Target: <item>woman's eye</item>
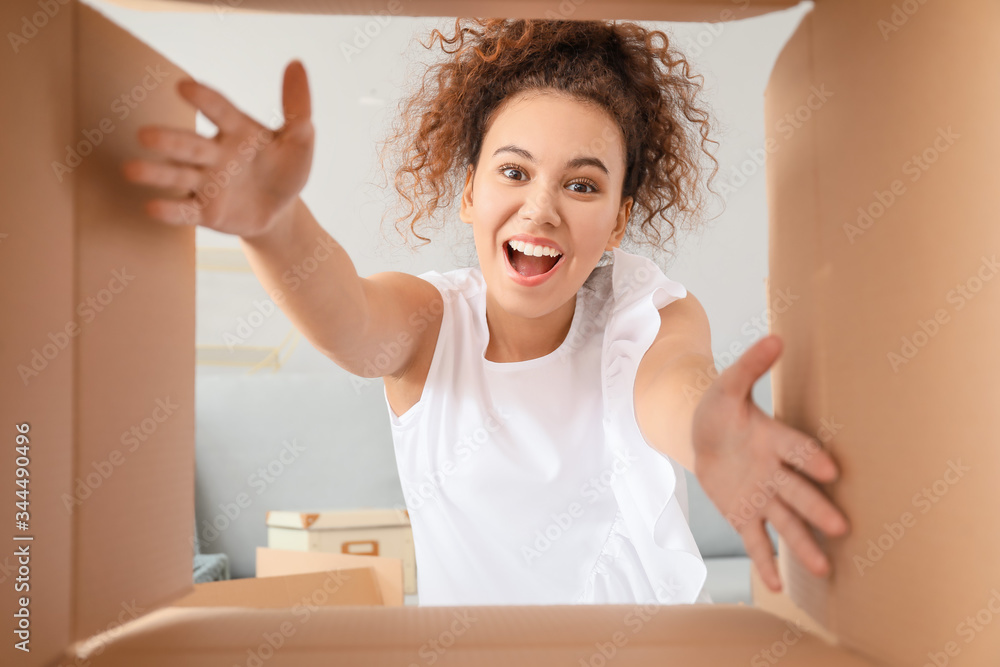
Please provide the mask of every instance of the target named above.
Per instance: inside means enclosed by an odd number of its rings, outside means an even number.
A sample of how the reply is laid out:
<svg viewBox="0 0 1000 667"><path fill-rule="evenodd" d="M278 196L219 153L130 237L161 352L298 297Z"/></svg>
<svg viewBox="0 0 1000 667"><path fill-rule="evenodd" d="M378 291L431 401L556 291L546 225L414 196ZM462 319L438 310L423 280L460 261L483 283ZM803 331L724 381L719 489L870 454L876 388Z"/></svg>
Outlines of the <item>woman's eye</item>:
<svg viewBox="0 0 1000 667"><path fill-rule="evenodd" d="M521 176L526 176L521 168L511 165L504 165L499 168L499 172L508 179L517 181L526 180ZM579 181L568 184L572 188L579 186L584 189L576 189L573 191L582 194L591 194L597 192L597 187L592 183L584 181Z"/></svg>
<svg viewBox="0 0 1000 667"><path fill-rule="evenodd" d="M514 172L518 174L523 174L520 169L512 167L505 167L500 170L504 175L508 175L510 172ZM511 180L522 180L516 177Z"/></svg>
<svg viewBox="0 0 1000 667"><path fill-rule="evenodd" d="M590 190L575 190L575 192L583 194L588 194L596 191L595 187L589 183L583 182L570 183L570 187L578 186L582 186L586 188L590 188Z"/></svg>

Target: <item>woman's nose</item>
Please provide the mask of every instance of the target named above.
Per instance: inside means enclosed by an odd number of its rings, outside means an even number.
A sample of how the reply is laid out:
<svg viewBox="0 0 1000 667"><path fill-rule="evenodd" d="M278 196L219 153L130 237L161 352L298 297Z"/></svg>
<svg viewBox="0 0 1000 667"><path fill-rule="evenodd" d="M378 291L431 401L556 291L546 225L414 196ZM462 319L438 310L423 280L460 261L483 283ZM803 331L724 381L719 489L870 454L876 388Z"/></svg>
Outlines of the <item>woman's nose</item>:
<svg viewBox="0 0 1000 667"><path fill-rule="evenodd" d="M526 189L526 197L520 212L521 217L539 224L550 224L557 225L561 223L556 197L552 193L551 188L540 183L535 187Z"/></svg>

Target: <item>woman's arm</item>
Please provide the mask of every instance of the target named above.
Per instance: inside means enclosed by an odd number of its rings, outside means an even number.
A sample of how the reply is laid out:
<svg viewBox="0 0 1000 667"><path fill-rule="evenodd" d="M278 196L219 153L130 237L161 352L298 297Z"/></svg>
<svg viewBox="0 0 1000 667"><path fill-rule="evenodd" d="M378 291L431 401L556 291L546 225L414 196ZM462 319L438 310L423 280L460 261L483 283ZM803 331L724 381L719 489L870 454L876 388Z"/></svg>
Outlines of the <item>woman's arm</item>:
<svg viewBox="0 0 1000 667"><path fill-rule="evenodd" d="M634 402L637 422L647 442L689 470L694 471L695 455L692 440L692 418L702 393L697 387L705 388L717 374L712 356L709 323L703 307L689 291L687 296L672 302L660 310L661 326L656 338L640 362L634 385Z"/></svg>
<svg viewBox="0 0 1000 667"><path fill-rule="evenodd" d="M154 159L131 159L122 166L125 177L134 183L185 192L187 196L160 197L145 203L148 214L161 222L178 225L198 225L236 236L257 278L299 331L317 348L349 372L366 377L403 375L429 334L413 319L441 297L435 286L417 277L399 272L383 272L362 279L344 248L319 224L299 195L310 174L316 133L311 120L311 96L303 63L294 60L285 70L282 89L285 124L277 131L267 128L235 106L219 92L192 79L178 82L178 93L220 129L214 138L206 138L190 130L150 125L139 129L139 142L154 154ZM211 179L220 174L227 176L221 185Z"/></svg>
<svg viewBox="0 0 1000 667"><path fill-rule="evenodd" d="M636 420L650 445L694 471L706 494L742 537L747 552L767 586L776 591L782 588L765 522L770 522L783 537L799 560L817 576L825 576L830 566L805 522L809 522L830 536L841 535L849 529L846 518L813 482L833 482L839 474L830 454L813 438L768 416L752 401L752 386L773 365L781 351L781 340L773 335L765 337L721 373L717 373L711 357L707 318L699 303L689 295L662 308L660 333L642 360L635 384Z"/></svg>
<svg viewBox="0 0 1000 667"><path fill-rule="evenodd" d="M368 277L360 277L348 253L316 220L304 202L298 197L280 222L264 233L240 238L241 246L255 275L292 323L314 347L350 373L363 377L399 376L408 368L427 333L413 324L413 316L429 308L432 302L441 298L437 288L420 278L400 272L381 272Z"/></svg>

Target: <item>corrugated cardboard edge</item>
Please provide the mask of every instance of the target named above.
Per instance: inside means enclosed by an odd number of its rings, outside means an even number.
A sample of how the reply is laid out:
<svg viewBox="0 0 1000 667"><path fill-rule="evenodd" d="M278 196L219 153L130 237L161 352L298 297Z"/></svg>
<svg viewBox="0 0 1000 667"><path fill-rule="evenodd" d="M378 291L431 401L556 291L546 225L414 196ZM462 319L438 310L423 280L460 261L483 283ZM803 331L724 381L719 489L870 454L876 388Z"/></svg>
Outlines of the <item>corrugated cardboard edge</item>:
<svg viewBox="0 0 1000 667"><path fill-rule="evenodd" d="M775 159L768 159L767 191L769 210L769 275L768 306L773 308L772 294L785 289L798 296L798 301L773 321L771 332L779 334L785 343L782 355L771 374L775 419L818 437L819 423L828 414L825 309L829 273L822 264L821 235L815 230L821 223L820 178L815 135L816 123L798 128L792 137L779 138L776 120L803 103L815 78L813 70L813 27L816 9L805 16L780 53L770 77L765 94L766 141L776 142ZM790 556L784 538L779 538L779 559L786 589L779 596L796 608L791 599L798 599L817 627L831 627L828 608L823 602L826 582L806 574ZM789 171L795 171L795 184L783 180ZM765 589L758 580L753 599ZM808 385L809 392L802 391L803 385Z"/></svg>
<svg viewBox="0 0 1000 667"><path fill-rule="evenodd" d="M995 216L1000 200L993 176L1000 145L996 122L997 88L980 83L1000 76L1000 44L993 36L1000 21L1000 5L993 2L903 3L892 0L822 0L778 59L768 87L767 130L789 113L812 109L812 116L767 160L774 287L795 287L802 301L775 319L775 330L787 340L784 356L772 373L777 417L812 436L825 418L841 429L828 444L841 469L841 480L826 489L852 522L849 535L820 542L834 567L829 579L815 578L781 547L788 592L795 604L837 635L840 642L893 664L920 664L933 658L951 664L986 664L1000 654L1000 626L995 622L974 633L967 620L986 608L993 590L1000 590L1000 532L984 529L997 496L996 471L1000 469L996 397L1000 391L1000 289L990 257L1000 248L1000 229ZM976 293L972 301L960 296L959 289ZM811 93L822 104L806 106Z"/></svg>
<svg viewBox="0 0 1000 667"><path fill-rule="evenodd" d="M256 577L260 578L347 568L369 567L373 569L381 592L382 603L387 606L402 606L405 599L403 588L403 559L396 558L317 552L306 552L258 547L256 553Z"/></svg>
<svg viewBox="0 0 1000 667"><path fill-rule="evenodd" d="M511 16L529 18L618 19L714 22L747 18L794 6L797 0L741 0L737 2L714 0L624 0L602 3L591 0L568 0L568 4L542 3L529 0L476 0L475 16ZM365 0L179 0L171 4L158 0L108 0L126 7L151 11L165 11L173 4L176 11L203 11L207 8L221 14L232 12L267 12L293 14L339 14L398 13L411 16L469 16L469 0L399 0L398 4Z"/></svg>
<svg viewBox="0 0 1000 667"><path fill-rule="evenodd" d="M778 592L771 591L761 580L756 568L751 568L751 588L754 607L788 620L803 630L819 637L834 646L839 643L835 634L826 629L802 609L796 606L784 591Z"/></svg>
<svg viewBox="0 0 1000 667"><path fill-rule="evenodd" d="M76 289L79 300L107 288L115 271L133 277L76 337L76 373L72 390L76 404L74 453L77 479L92 475L95 464L108 461L116 450L124 460L74 511L75 544L73 556L74 638L82 639L106 628L108 620L120 618L124 606L151 609L193 590L194 440L195 228L162 224L147 217L142 204L148 193L127 184L119 168L124 159L145 155L135 135L139 126L159 123L194 130L195 111L175 90L185 71L89 6L75 4L75 97L77 141L103 124L114 126L76 170ZM143 440L134 435L140 424Z"/></svg>
<svg viewBox="0 0 1000 667"><path fill-rule="evenodd" d="M31 369L32 350L52 343L47 336L73 319L76 301L74 258L76 253L74 175L69 173L60 184L50 166L77 137L72 91L75 85L73 25L76 6L66 6L25 44L8 43L3 66L5 101L0 107L4 130L0 138L0 152L4 157L3 177L0 181L0 200L3 204L0 245L0 330L0 364L6 370L0 377L0 404L6 451L0 462L7 500L13 502L15 425L29 423L30 507L29 529L19 536L31 536L31 592L32 654L15 649L14 618L22 592L16 590L13 576L18 566L10 533L15 516L8 514L4 553L3 609L7 630L0 661L5 664L43 664L55 659L72 638L74 531L72 516L67 513L59 497L71 489L74 467L75 345L68 345L57 355L40 359L45 363L39 374L22 380L20 365ZM11 0L0 3L0 22L11 32L20 33L22 18L39 9L31 0Z"/></svg>
<svg viewBox="0 0 1000 667"><path fill-rule="evenodd" d="M355 529L410 526L408 511L397 508L356 508L358 509L297 511L289 510L269 510L266 514L266 525L274 527L320 530Z"/></svg>
<svg viewBox="0 0 1000 667"><path fill-rule="evenodd" d="M261 609L291 608L297 605L335 606L382 605L383 601L374 567L361 567L300 573L262 578L258 577L196 584L192 593L172 603L172 607L208 607L231 606Z"/></svg>
<svg viewBox="0 0 1000 667"><path fill-rule="evenodd" d="M169 608L155 612L92 658L91 667L115 667L122 665L205 667L222 664L242 664L264 647L267 667L339 664L394 667L411 664L538 667L556 664L687 665L694 667L771 664L779 654L782 667L874 667L874 663L799 630L783 619L751 607L732 605L571 605L567 606L401 607L318 607L313 609ZM278 634L279 649L264 638Z"/></svg>

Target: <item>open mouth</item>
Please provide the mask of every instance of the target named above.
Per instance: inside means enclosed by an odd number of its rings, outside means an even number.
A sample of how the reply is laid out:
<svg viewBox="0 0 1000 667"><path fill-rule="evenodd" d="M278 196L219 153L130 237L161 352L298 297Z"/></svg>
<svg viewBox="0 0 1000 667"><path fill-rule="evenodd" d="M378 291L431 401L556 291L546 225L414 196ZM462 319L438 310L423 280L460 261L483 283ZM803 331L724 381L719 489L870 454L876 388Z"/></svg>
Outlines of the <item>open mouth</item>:
<svg viewBox="0 0 1000 667"><path fill-rule="evenodd" d="M534 246L517 241L509 241L504 244L504 248L511 266L519 275L530 278L543 275L549 273L560 261L562 254L544 246Z"/></svg>

